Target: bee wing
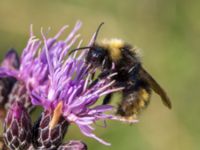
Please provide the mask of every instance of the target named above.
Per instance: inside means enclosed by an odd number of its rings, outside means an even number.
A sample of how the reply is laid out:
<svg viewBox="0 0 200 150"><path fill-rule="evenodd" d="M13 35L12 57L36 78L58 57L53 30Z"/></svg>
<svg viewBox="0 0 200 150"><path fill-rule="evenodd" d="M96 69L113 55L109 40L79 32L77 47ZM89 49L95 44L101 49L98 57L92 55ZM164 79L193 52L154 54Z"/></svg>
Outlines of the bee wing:
<svg viewBox="0 0 200 150"><path fill-rule="evenodd" d="M166 93L163 89L153 78L142 66L139 72L140 75L142 79L143 79L148 82L153 90L161 97L164 104L165 105L169 108L171 109L172 105L170 100Z"/></svg>

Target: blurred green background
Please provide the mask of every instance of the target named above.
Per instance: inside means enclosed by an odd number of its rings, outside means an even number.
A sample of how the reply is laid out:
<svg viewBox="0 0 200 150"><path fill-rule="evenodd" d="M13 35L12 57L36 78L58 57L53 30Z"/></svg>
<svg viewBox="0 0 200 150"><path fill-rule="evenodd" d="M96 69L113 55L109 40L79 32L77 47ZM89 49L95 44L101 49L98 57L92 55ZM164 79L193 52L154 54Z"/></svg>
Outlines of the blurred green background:
<svg viewBox="0 0 200 150"><path fill-rule="evenodd" d="M159 97L154 93L150 106L144 111L140 117L140 122L133 125L129 125L118 122L108 122L108 127L104 129L97 127L96 134L107 141L112 143L112 147L107 147L92 139L86 137L82 135L77 127L70 128L66 140L73 139L81 139L87 142L90 150L105 150L109 149L116 150L191 150L200 150L200 118L198 117L200 113L200 78L200 67L197 66L200 64L199 58L200 54L200 18L199 20L200 1L174 0L103 0L96 1L92 0L20 0L16 1L12 0L0 0L0 53L1 59L8 48L15 47L19 52L25 47L29 34L29 26L33 23L35 33L39 35L41 26L46 28L50 26L52 29L52 35L57 32L59 28L66 24L70 25L70 30L77 20L83 21L83 27L80 32L85 41L87 42L96 29L100 22L104 21L106 23L101 32L99 39L105 38L118 37L123 39L131 44L141 48L144 66L166 90L172 101L174 109L170 110L163 106Z"/></svg>

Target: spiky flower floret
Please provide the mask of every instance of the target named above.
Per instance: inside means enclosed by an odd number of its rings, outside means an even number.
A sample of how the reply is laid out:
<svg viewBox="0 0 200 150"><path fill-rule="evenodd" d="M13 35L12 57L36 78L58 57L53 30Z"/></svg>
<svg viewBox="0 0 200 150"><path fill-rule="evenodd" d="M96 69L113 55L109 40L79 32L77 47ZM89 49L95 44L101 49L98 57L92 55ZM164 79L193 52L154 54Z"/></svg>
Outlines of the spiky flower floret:
<svg viewBox="0 0 200 150"><path fill-rule="evenodd" d="M73 141L69 141L68 143L63 144L59 146L58 150L87 150L87 146L84 142L76 140L71 140Z"/></svg>
<svg viewBox="0 0 200 150"><path fill-rule="evenodd" d="M4 140L7 145L9 148L9 149L13 150L20 149L18 150L26 149L30 146L31 142L32 133L31 130L32 129L31 120L22 103L18 102L14 102L12 106L7 113L7 115L4 124Z"/></svg>
<svg viewBox="0 0 200 150"><path fill-rule="evenodd" d="M0 77L0 118L2 118L2 120L5 116L5 109L4 107L7 102L8 104L8 96L10 93L16 81L16 79L12 77ZM2 67L13 68L18 69L19 67L19 58L17 53L14 49L10 49L6 54L1 64Z"/></svg>

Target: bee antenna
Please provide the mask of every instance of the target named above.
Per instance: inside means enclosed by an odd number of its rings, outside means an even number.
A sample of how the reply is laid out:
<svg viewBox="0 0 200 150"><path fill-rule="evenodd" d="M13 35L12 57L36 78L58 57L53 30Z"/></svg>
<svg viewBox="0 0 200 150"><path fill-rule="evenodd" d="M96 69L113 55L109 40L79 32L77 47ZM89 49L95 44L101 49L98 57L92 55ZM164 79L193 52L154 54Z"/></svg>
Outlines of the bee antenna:
<svg viewBox="0 0 200 150"><path fill-rule="evenodd" d="M96 33L94 37L94 43L96 41L98 34L101 28L104 23L103 21L98 27L96 31Z"/></svg>
<svg viewBox="0 0 200 150"><path fill-rule="evenodd" d="M82 50L86 49L84 50L92 48L90 47L79 47L81 48L77 48L70 51L68 55L70 55L76 51Z"/></svg>
<svg viewBox="0 0 200 150"><path fill-rule="evenodd" d="M91 47L79 47L81 48L77 48L70 51L68 55L70 55L76 51L87 49L93 48ZM94 43L96 41L98 34L100 30L100 29L104 23L103 21L102 24L101 22L97 29L94 37Z"/></svg>

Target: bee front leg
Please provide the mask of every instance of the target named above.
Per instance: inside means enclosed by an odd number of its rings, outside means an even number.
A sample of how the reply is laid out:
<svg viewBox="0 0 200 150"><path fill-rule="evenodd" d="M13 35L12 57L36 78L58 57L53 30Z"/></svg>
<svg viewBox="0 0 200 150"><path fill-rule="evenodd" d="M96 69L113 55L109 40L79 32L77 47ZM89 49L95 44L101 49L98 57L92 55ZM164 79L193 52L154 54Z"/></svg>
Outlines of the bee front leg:
<svg viewBox="0 0 200 150"><path fill-rule="evenodd" d="M105 70L107 71L104 71L98 75L97 79L94 80L89 86L90 89L92 87L102 79L107 77L107 76L111 74L111 71L109 70Z"/></svg>
<svg viewBox="0 0 200 150"><path fill-rule="evenodd" d="M109 93L108 96L107 94L103 100L103 103L101 104L105 105L110 103L112 97L112 93Z"/></svg>
<svg viewBox="0 0 200 150"><path fill-rule="evenodd" d="M112 98L113 94L114 93L109 93L108 96L107 94L103 100L103 104L102 102L103 105L109 104ZM125 82L116 82L114 85L114 87L126 87L127 85L127 83Z"/></svg>

